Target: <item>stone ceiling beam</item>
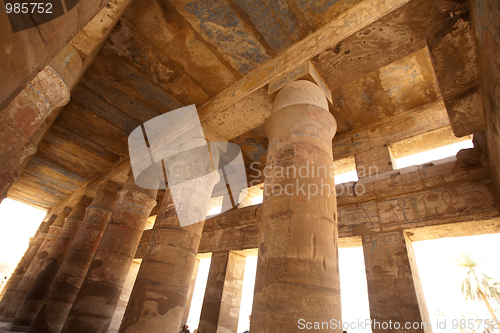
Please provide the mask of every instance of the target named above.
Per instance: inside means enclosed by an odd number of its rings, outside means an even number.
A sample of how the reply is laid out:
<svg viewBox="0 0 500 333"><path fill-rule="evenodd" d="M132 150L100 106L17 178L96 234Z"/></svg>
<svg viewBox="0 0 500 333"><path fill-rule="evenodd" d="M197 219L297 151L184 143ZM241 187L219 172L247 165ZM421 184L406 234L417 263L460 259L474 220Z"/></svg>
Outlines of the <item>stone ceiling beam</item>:
<svg viewBox="0 0 500 333"><path fill-rule="evenodd" d="M71 40L64 50L75 50L78 54L80 63L77 69L71 68L72 72L71 84L68 90L72 90L83 76L116 24L133 0L116 0L109 3ZM36 152L38 144L39 144L64 107L59 107L51 111L30 137L28 143L16 157L10 166L10 171L14 176L15 180L19 176L27 165L32 155ZM12 193L12 197L21 201L25 194L21 194L18 198L15 193ZM12 183L5 185L5 196ZM39 83L44 87L47 85L44 80ZM57 56L65 57L64 51ZM20 94L13 100L16 101L22 95ZM51 70L47 65L46 69ZM56 57L51 64L58 58ZM35 80L30 83L33 85Z"/></svg>
<svg viewBox="0 0 500 333"><path fill-rule="evenodd" d="M459 137L483 131L485 127L485 119L479 75L477 52L473 35L473 29L469 11L467 7L461 11L457 11L457 15L453 18L446 30L439 33L433 38L429 39L429 48L433 66L454 134Z"/></svg>
<svg viewBox="0 0 500 333"><path fill-rule="evenodd" d="M393 116L370 124L349 132L334 137L333 144L334 159L336 160L368 151L376 147L386 145L440 128L449 126L449 121L444 104L442 100L438 100Z"/></svg>
<svg viewBox="0 0 500 333"><path fill-rule="evenodd" d="M229 140L253 128L260 126L265 118L259 117L242 119L239 113L231 117L233 110L231 106L266 85L273 79L290 72L328 48L333 47L347 37L364 28L405 4L410 0L372 0L361 2L353 6L334 21L328 23L318 30L297 43L288 49L279 56L271 60L236 83L232 85L217 95L199 109L200 116L202 123L207 125ZM228 122L235 117L239 119L238 124L245 123L237 132L233 131L226 133L219 129L223 123Z"/></svg>
<svg viewBox="0 0 500 333"><path fill-rule="evenodd" d="M99 187L105 182L112 179L116 176L129 171L131 166L129 157L127 157L122 159L110 168L105 172L92 180L88 182L83 185L78 189L64 199L57 205L52 208L51 211L56 212L60 211L63 207L67 206L71 206L75 204L83 195L87 195L93 197L96 195L90 195L95 193Z"/></svg>
<svg viewBox="0 0 500 333"><path fill-rule="evenodd" d="M101 9L105 7L108 1L80 0L73 9L50 21L33 28L13 32L6 11L0 12L0 42L3 62L0 68L0 77L3 83L0 88L0 109L6 107L25 86L32 79L66 46L68 40L75 36Z"/></svg>
<svg viewBox="0 0 500 333"><path fill-rule="evenodd" d="M271 114L268 105L272 102L261 94L258 90L282 74L288 75L309 59L317 66L317 70L324 78L329 89L338 88L384 66L434 43L443 31L449 29L450 23L447 18L460 14L460 8L445 0L436 1L414 0L407 3L378 3L366 1L353 7L340 18L326 25L293 46L278 57L274 58L231 86L227 88L201 107L199 111L202 122L209 126L225 138L229 140L263 124L264 119ZM386 5L392 8L380 12ZM366 20L357 21L353 18L360 17ZM371 14L365 17L365 10ZM334 34L331 29L338 29ZM370 11L369 6L374 6ZM247 103L250 99L251 105Z"/></svg>

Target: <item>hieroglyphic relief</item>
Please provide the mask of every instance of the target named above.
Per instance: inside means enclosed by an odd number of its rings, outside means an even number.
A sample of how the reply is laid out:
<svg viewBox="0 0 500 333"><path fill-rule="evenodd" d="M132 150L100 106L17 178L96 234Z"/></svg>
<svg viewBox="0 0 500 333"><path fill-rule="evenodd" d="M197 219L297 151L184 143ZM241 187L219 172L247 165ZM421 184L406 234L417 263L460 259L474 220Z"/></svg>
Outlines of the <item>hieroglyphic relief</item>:
<svg viewBox="0 0 500 333"><path fill-rule="evenodd" d="M382 231L387 228L393 229L408 223L422 221L429 219L438 219L456 216L462 216L476 214L484 212L498 212L494 205L494 199L483 183L470 183L444 189L432 190L376 202L372 201L365 203L338 207L339 226L351 229L360 224L373 231Z"/></svg>
<svg viewBox="0 0 500 333"><path fill-rule="evenodd" d="M375 231L379 231L379 217L377 205L375 202L367 202L369 203L351 205L338 207L338 213L339 227L345 226L349 226L351 228L357 225L363 225L371 230Z"/></svg>
<svg viewBox="0 0 500 333"><path fill-rule="evenodd" d="M475 213L485 210L491 210L494 203L493 198L484 185L477 183L470 183L470 184L432 191L428 191L412 196L405 196L377 203L381 220L385 223L393 223L403 221L414 221L432 218L437 218L460 214Z"/></svg>

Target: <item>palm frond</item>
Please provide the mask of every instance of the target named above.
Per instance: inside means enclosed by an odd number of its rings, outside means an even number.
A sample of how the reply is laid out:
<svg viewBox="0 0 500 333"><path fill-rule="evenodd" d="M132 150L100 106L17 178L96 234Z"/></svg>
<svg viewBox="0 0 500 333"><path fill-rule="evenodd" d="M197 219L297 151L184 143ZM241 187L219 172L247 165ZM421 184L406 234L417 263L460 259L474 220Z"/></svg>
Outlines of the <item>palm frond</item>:
<svg viewBox="0 0 500 333"><path fill-rule="evenodd" d="M482 301L482 294L487 298L500 302L500 281L478 271L478 262L473 258L471 254L461 254L455 261L457 266L467 268L468 270L461 284L461 292L465 299L477 301Z"/></svg>

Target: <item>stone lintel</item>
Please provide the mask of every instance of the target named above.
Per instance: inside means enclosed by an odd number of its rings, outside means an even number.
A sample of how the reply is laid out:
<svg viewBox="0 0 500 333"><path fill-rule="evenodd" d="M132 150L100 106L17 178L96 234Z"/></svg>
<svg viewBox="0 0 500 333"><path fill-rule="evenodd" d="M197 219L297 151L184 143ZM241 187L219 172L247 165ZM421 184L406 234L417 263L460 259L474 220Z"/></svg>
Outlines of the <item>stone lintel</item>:
<svg viewBox="0 0 500 333"><path fill-rule="evenodd" d="M410 235L411 239L420 240L467 235L473 228L475 234L482 234L500 232L500 223L499 212L496 206L491 184L487 180L452 185L446 184L430 189L373 200L361 203L338 206L339 228L339 247L352 247L359 246L359 236L397 230L411 230L415 236ZM230 211L206 221L206 225L200 242L199 253L204 253L225 250L240 250L258 248L258 237L262 211L262 205L255 205L236 210ZM143 245L147 244L148 230L143 233ZM136 258L140 257L140 252L136 252ZM437 234L433 235L435 229Z"/></svg>

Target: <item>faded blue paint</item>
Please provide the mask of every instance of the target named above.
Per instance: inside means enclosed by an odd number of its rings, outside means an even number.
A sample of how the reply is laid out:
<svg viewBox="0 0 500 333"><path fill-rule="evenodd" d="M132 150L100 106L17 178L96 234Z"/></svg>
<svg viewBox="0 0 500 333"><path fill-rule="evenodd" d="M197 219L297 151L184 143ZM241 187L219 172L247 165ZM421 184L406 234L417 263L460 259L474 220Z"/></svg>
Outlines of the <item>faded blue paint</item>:
<svg viewBox="0 0 500 333"><path fill-rule="evenodd" d="M66 197L74 191L64 191L63 187L53 183L49 181L49 182L42 180L39 178L35 178L35 182L23 174L23 180L21 186L26 183L29 187L33 187L46 193L48 193L57 197L62 198Z"/></svg>
<svg viewBox="0 0 500 333"><path fill-rule="evenodd" d="M44 167L48 168L53 172L57 173L61 175L61 177L65 177L73 179L76 181L81 181L75 186L79 187L89 180L76 174L66 169L45 160L35 155L30 159L29 166L30 168L32 165L36 166L40 168L44 168Z"/></svg>
<svg viewBox="0 0 500 333"><path fill-rule="evenodd" d="M78 135L74 135L72 132L65 128L56 124L51 127L51 132L65 140L73 143L97 156L101 157L105 160L112 162L116 162L120 157L116 154L85 138Z"/></svg>
<svg viewBox="0 0 500 333"><path fill-rule="evenodd" d="M299 28L299 24L292 14L290 9L285 0L266 0L265 2L249 0L241 0L238 3L243 11L246 13L256 28L261 33L268 44L278 53L287 48L300 39Z"/></svg>
<svg viewBox="0 0 500 333"><path fill-rule="evenodd" d="M41 185L39 188L44 192L60 198L64 198L68 195L46 186L48 184L44 184L44 182L40 182L36 185Z"/></svg>
<svg viewBox="0 0 500 333"><path fill-rule="evenodd" d="M46 186L52 185L58 188L65 190L70 194L76 190L84 184L84 182L75 182L73 178L62 177L58 177L54 178L47 174L43 172L39 172L37 169L33 170L30 168L28 168L23 171L23 176L27 176L32 177L36 180L37 183L40 183Z"/></svg>
<svg viewBox="0 0 500 333"><path fill-rule="evenodd" d="M102 95L97 96L80 86L72 95L72 100L88 110L100 116L120 128L129 133L138 126L140 126L140 122L129 117L118 109L107 103L105 99Z"/></svg>
<svg viewBox="0 0 500 333"><path fill-rule="evenodd" d="M72 172L76 173L80 172L78 175L92 179L102 173L102 169L107 169L112 165L109 163L104 167L86 160L78 155L55 147L56 148L49 152L41 150L41 157L45 159L59 164Z"/></svg>
<svg viewBox="0 0 500 333"><path fill-rule="evenodd" d="M241 74L245 74L267 61L270 57L266 53L264 48L253 34L247 30L235 11L223 0L199 0L199 1L188 3L185 7L188 12L194 15L198 18L199 22L191 22L192 25L199 24L200 34L207 38L209 42L217 46L218 50Z"/></svg>
<svg viewBox="0 0 500 333"><path fill-rule="evenodd" d="M19 197L19 200L31 203L37 206L45 208L50 208L56 204L55 202L46 201L46 200L37 201L33 199L27 197L23 195L22 197ZM22 194L22 191L18 191L21 192ZM39 198L38 200L40 200Z"/></svg>
<svg viewBox="0 0 500 333"><path fill-rule="evenodd" d="M246 138L243 143L239 145L245 153L251 160L256 161L261 161L262 158L267 156L267 150L262 144L251 138Z"/></svg>
<svg viewBox="0 0 500 333"><path fill-rule="evenodd" d="M65 182L61 182L55 183L54 179L44 175L39 176L41 175L35 176L33 174L33 177L37 177L37 185L41 185L45 188L51 188L58 191L62 196L66 196L72 193L81 187L84 183L83 182L80 186L70 185Z"/></svg>
<svg viewBox="0 0 500 333"><path fill-rule="evenodd" d="M159 115L159 113L128 93L119 89L119 85L114 81L106 77L95 72L90 72L79 82L82 84L90 88L95 91L100 93L100 97L104 98L109 103L115 106L128 115L142 123L147 121Z"/></svg>
<svg viewBox="0 0 500 333"><path fill-rule="evenodd" d="M141 74L127 63L123 60L114 62L112 72L110 73L116 80L120 84L129 86L139 99L160 113L164 113L185 106L176 99L176 98L168 94L162 89L154 85Z"/></svg>
<svg viewBox="0 0 500 333"><path fill-rule="evenodd" d="M300 11L304 13L306 17L311 23L316 25L322 22L317 22L317 20L322 21L328 19L327 15L329 14L329 9L335 4L341 0L295 0L296 4Z"/></svg>
<svg viewBox="0 0 500 333"><path fill-rule="evenodd" d="M363 88L363 91L361 93L361 98L364 102L368 104L368 103L372 103L372 94L370 93L366 94L365 91L369 89L365 88Z"/></svg>
<svg viewBox="0 0 500 333"><path fill-rule="evenodd" d="M116 136L111 135L111 138L103 138L103 133L97 126L93 126L87 123L76 116L68 112L62 112L59 116L56 123L59 126L71 132L75 135L77 135L90 141L119 156L126 156L128 153L127 145Z"/></svg>

